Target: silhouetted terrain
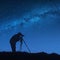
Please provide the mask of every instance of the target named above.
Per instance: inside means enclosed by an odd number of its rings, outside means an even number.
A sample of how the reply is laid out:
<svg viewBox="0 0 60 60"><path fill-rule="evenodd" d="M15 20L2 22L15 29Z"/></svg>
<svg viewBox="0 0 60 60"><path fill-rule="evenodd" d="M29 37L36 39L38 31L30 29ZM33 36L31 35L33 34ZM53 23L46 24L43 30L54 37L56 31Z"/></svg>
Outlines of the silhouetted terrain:
<svg viewBox="0 0 60 60"><path fill-rule="evenodd" d="M54 53L50 54L44 53L45 52L37 53L33 53L21 52L0 52L0 60L4 60L2 59L7 60L60 60L60 55Z"/></svg>

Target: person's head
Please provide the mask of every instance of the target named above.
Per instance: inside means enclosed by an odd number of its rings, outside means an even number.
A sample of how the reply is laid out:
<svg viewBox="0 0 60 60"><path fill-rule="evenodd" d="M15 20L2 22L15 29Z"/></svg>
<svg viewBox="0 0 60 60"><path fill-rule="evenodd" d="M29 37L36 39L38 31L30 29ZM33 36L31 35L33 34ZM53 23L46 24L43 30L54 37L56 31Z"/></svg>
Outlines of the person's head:
<svg viewBox="0 0 60 60"><path fill-rule="evenodd" d="M23 37L24 35L21 33L19 32L17 33L18 35Z"/></svg>

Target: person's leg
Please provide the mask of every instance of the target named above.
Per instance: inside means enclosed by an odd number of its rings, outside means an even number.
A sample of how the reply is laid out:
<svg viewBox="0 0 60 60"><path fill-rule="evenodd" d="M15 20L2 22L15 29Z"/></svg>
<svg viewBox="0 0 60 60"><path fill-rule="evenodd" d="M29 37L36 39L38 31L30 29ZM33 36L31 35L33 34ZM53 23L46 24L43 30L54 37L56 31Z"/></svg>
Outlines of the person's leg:
<svg viewBox="0 0 60 60"><path fill-rule="evenodd" d="M12 44L12 51L15 52L16 52L16 48L15 44Z"/></svg>
<svg viewBox="0 0 60 60"><path fill-rule="evenodd" d="M16 48L15 43L9 43L11 44L12 52L16 52Z"/></svg>

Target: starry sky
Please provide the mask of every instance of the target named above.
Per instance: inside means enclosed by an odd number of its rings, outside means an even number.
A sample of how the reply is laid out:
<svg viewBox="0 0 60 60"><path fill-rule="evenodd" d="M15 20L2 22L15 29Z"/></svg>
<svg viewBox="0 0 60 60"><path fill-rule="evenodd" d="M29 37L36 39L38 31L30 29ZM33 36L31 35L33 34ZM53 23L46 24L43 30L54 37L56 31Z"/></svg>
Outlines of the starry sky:
<svg viewBox="0 0 60 60"><path fill-rule="evenodd" d="M17 33L20 32L23 34L24 34L24 39L26 43L31 51L31 52L38 53L36 52L40 52L55 53L53 52L60 54L60 1L58 0L0 0L0 51L11 51L11 47L10 46L9 41L12 36ZM23 43L22 51L25 51L29 52L25 45ZM17 47L17 51L21 50L20 49L19 42L17 42L16 47Z"/></svg>

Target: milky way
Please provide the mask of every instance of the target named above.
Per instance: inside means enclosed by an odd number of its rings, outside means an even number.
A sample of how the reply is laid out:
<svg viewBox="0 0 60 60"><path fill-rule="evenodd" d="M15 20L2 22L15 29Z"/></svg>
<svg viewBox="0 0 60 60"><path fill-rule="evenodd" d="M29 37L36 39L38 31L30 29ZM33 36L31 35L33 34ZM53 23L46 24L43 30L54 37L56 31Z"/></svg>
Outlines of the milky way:
<svg viewBox="0 0 60 60"><path fill-rule="evenodd" d="M29 26L34 24L35 23L41 22L39 23L42 24L40 23L45 24L43 23L44 21L46 25L49 21L49 23L53 21L54 23L56 20L56 18L60 19L59 15L60 17L60 12L57 8L57 11L56 9L52 9L52 7L48 7L50 6L46 7L48 6L41 8L37 7L39 8L35 7L34 9L31 9L33 10L25 14L21 17L19 18L21 19L12 19L10 22L9 19L7 23L7 21L1 24L0 29L1 27L0 31L6 30L18 27L18 26L21 27L29 27ZM47 19L51 18L50 19L50 20ZM44 20L45 18L45 22Z"/></svg>

